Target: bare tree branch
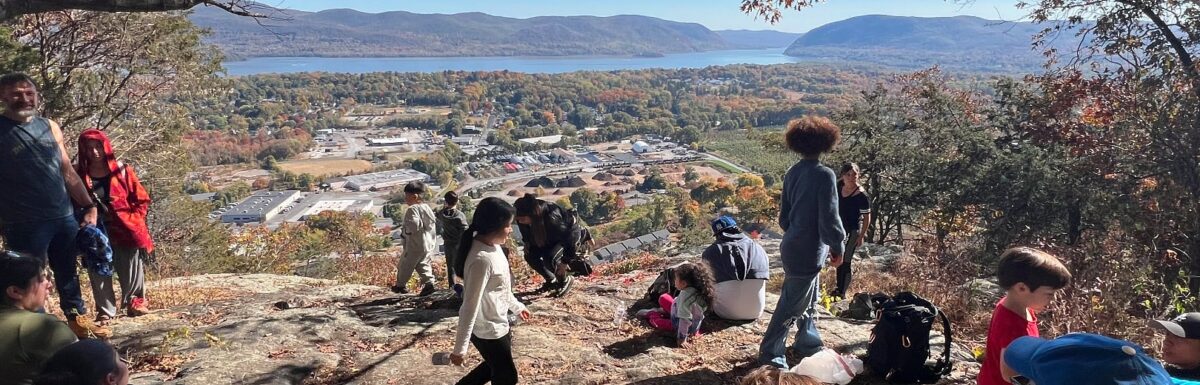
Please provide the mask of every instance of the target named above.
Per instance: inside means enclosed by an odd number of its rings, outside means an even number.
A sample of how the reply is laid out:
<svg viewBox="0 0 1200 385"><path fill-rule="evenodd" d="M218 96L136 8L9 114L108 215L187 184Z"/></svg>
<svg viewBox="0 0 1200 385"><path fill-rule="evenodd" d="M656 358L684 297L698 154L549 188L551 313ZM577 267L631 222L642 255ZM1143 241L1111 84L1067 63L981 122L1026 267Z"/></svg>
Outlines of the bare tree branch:
<svg viewBox="0 0 1200 385"><path fill-rule="evenodd" d="M259 12L271 8L246 0L0 0L0 21L10 20L22 15L67 10L83 10L107 12L158 12L178 10L187 10L199 5L216 7L236 15L257 18L267 18L266 14Z"/></svg>

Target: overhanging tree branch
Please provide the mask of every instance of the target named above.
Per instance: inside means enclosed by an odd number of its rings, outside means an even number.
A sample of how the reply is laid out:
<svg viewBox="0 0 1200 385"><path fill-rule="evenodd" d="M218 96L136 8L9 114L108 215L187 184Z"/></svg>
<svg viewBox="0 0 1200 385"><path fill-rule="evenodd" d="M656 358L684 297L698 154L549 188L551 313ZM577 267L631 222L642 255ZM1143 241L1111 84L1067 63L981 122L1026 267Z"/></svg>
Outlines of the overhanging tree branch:
<svg viewBox="0 0 1200 385"><path fill-rule="evenodd" d="M199 5L211 6L219 8L236 15L258 18L266 18L265 14L258 12L259 9L266 9L266 7L247 0L0 0L0 21L10 20L22 15L65 10L81 10L111 12L157 12L190 9Z"/></svg>

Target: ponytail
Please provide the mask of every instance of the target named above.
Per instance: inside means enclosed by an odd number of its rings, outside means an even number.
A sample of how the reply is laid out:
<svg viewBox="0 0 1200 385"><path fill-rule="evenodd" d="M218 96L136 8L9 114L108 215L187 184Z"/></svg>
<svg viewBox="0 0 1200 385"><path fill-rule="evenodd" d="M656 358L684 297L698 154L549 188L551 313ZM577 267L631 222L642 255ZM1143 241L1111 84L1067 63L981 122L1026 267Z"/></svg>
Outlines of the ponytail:
<svg viewBox="0 0 1200 385"><path fill-rule="evenodd" d="M453 265L455 275L465 280L464 272L466 259L467 258L474 243L474 238L478 235L475 224L471 224L463 233L457 250L452 250L454 256Z"/></svg>

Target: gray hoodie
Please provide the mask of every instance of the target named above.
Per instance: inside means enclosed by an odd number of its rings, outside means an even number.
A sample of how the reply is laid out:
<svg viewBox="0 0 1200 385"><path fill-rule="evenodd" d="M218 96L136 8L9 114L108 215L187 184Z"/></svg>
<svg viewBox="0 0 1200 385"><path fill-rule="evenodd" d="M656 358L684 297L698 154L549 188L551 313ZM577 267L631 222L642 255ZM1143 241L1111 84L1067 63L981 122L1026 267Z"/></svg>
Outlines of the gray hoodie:
<svg viewBox="0 0 1200 385"><path fill-rule="evenodd" d="M811 275L819 273L830 253L843 254L846 235L839 216L838 196L835 173L815 159L803 159L791 167L784 179L779 224L785 233L781 242L781 257L785 273L790 277Z"/></svg>
<svg viewBox="0 0 1200 385"><path fill-rule="evenodd" d="M702 257L711 266L716 283L734 280L757 279L769 279L769 264L767 255L762 246L748 237L738 228L734 227L723 231L717 235L717 240L703 252Z"/></svg>

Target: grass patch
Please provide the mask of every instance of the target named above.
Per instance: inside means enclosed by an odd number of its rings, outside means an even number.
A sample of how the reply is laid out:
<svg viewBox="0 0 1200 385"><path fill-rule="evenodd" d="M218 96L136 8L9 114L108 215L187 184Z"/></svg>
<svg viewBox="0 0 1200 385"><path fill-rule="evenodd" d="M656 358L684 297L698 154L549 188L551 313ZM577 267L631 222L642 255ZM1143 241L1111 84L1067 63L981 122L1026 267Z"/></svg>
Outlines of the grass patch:
<svg viewBox="0 0 1200 385"><path fill-rule="evenodd" d="M315 176L337 175L349 173L356 173L370 171L372 167L371 163L365 160L351 159L309 159L305 160L295 160L280 162L279 167L284 170L296 174L311 174Z"/></svg>

